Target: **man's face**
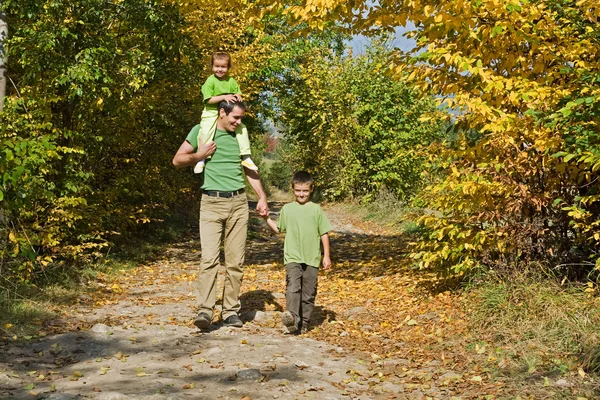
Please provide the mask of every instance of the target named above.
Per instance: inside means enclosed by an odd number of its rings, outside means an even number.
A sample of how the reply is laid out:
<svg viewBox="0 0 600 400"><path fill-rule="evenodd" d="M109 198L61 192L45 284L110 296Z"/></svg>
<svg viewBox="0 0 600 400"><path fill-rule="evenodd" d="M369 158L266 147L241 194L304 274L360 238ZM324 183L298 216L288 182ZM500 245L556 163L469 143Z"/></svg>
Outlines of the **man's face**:
<svg viewBox="0 0 600 400"><path fill-rule="evenodd" d="M244 115L244 110L236 106L235 106L228 116L223 109L219 109L219 120L218 122L219 128L229 132L234 132L241 123Z"/></svg>

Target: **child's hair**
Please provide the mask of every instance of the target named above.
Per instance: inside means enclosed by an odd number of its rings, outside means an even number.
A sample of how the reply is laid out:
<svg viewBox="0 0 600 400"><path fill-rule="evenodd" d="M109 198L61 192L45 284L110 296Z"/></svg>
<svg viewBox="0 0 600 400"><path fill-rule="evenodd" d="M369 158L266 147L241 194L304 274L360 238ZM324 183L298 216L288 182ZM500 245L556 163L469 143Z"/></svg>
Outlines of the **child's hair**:
<svg viewBox="0 0 600 400"><path fill-rule="evenodd" d="M296 172L295 172L292 178L292 188L293 188L295 184L304 184L308 183L312 189L313 185L313 179L311 175L306 171L298 171Z"/></svg>
<svg viewBox="0 0 600 400"><path fill-rule="evenodd" d="M213 54L211 58L211 68L214 64L215 60L227 60L228 68L231 68L231 59L230 54L226 52L219 51L214 53Z"/></svg>

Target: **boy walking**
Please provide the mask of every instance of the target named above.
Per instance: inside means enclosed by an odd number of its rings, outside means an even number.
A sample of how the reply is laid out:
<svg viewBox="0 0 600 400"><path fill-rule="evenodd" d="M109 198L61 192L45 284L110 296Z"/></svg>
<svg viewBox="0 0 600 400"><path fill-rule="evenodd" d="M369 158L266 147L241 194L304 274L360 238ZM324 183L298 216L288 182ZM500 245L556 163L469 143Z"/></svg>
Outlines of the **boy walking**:
<svg viewBox="0 0 600 400"><path fill-rule="evenodd" d="M292 185L295 201L287 204L281 209L280 217L277 223L267 215L263 217L270 229L277 233L285 233L284 250L284 262L286 269L286 310L282 315L282 322L286 327L289 333L307 333L308 325L314 306L317 292L318 270L321 263L321 244L323 251L322 265L325 270L331 268L329 239L328 232L332 229L329 222L320 206L310 201L310 196L314 188L312 176L305 171L297 171L292 178Z"/></svg>

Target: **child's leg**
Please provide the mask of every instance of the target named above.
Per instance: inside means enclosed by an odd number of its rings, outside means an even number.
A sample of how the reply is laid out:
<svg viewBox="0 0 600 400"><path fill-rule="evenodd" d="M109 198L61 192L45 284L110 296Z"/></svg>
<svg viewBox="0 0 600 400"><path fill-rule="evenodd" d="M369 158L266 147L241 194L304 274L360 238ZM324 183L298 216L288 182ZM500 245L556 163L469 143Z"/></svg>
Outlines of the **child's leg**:
<svg viewBox="0 0 600 400"><path fill-rule="evenodd" d="M236 130L236 137L240 150L240 155L242 158L242 165L247 168L251 170L259 170L255 163L250 159L251 151L249 137L248 132L246 127L243 123L238 126Z"/></svg>
<svg viewBox="0 0 600 400"><path fill-rule="evenodd" d="M301 324L303 329L308 327L308 324L314 309L316 294L317 294L318 278L318 268L307 265L303 265L302 272L302 290L301 313L300 312L301 320Z"/></svg>
<svg viewBox="0 0 600 400"><path fill-rule="evenodd" d="M200 128L198 134L198 144L202 143L206 143L213 139L216 128L217 116L219 115L213 111L209 111L203 110L202 116L200 124ZM194 172L198 174L202 172L204 168L205 160L200 160L194 168Z"/></svg>
<svg viewBox="0 0 600 400"><path fill-rule="evenodd" d="M302 265L298 263L290 263L286 265L286 310L281 320L288 329L288 331L293 332L297 331L300 320L300 310L302 298ZM288 319L291 314L292 319Z"/></svg>

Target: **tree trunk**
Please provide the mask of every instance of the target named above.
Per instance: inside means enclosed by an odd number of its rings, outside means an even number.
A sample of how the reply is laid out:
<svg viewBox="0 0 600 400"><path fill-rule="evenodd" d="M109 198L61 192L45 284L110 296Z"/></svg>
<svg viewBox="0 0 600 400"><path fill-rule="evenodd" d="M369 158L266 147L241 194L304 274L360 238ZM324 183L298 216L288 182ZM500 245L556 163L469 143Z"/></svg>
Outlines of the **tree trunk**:
<svg viewBox="0 0 600 400"><path fill-rule="evenodd" d="M6 21L6 18L4 13L0 11L0 112L2 111L3 107L6 90L6 71L7 61L5 49L5 42L7 38L8 34L8 25Z"/></svg>

